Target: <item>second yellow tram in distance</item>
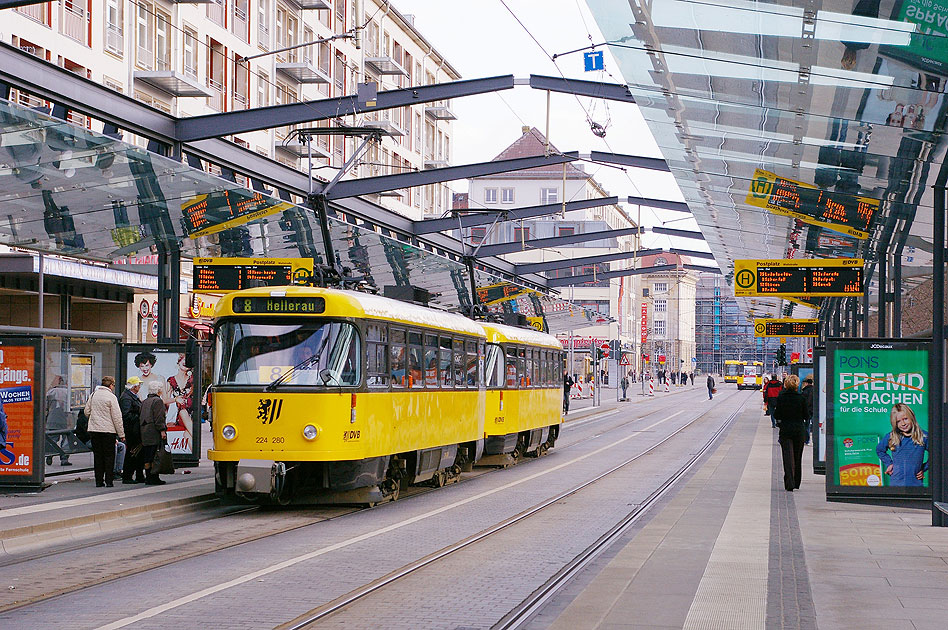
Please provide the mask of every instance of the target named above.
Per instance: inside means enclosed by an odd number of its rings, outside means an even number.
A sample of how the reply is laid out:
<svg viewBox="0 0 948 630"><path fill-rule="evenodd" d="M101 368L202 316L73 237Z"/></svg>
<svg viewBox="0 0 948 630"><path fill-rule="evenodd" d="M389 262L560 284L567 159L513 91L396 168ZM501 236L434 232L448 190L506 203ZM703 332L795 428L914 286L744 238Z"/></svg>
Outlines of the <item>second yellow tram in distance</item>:
<svg viewBox="0 0 948 630"><path fill-rule="evenodd" d="M744 361L734 360L725 360L724 371L724 383L737 383L739 374L740 376L743 372L743 367L746 363Z"/></svg>
<svg viewBox="0 0 948 630"><path fill-rule="evenodd" d="M419 483L442 485L489 453L512 458L531 451L538 455L555 440L556 432L547 428L561 423L562 353L554 337L535 332L479 323L458 315L364 293L311 287L255 288L229 294L217 304L215 332L215 371L211 397L214 444L208 455L214 462L218 495L279 503L376 503L397 498L400 488ZM488 339L493 347L516 354L514 383L506 361L504 385L488 392L484 369ZM506 410L502 435L485 427L488 414L493 426L497 408L487 413L487 397L499 394L509 406L537 404L529 421Z"/></svg>

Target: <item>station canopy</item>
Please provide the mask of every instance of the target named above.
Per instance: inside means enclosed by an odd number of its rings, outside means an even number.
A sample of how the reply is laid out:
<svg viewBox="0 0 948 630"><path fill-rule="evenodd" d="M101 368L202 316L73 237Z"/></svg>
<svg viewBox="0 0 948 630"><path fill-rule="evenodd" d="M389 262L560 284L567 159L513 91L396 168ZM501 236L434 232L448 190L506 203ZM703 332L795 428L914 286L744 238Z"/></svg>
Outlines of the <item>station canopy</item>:
<svg viewBox="0 0 948 630"><path fill-rule="evenodd" d="M881 251L901 255L903 285L908 288L930 277L932 260L933 185L944 162L948 77L948 8L912 0L830 0L817 4L730 0L586 0L599 27L722 271L731 281L734 259L865 257L870 276ZM739 298L749 316L777 316L784 306L778 298Z"/></svg>
<svg viewBox="0 0 948 630"><path fill-rule="evenodd" d="M103 262L160 247L187 257L311 257L326 260L319 225L313 210L266 191L251 190L229 180L119 140L0 99L0 244ZM414 286L429 291L433 306L466 313L471 304L469 269L457 252L438 251L407 241L401 236L339 212L328 220L337 265L378 288ZM551 334L603 322L599 313L568 303L542 290L542 286L506 276L478 263L474 274L480 303L490 303L489 310L515 312L531 317L545 316Z"/></svg>

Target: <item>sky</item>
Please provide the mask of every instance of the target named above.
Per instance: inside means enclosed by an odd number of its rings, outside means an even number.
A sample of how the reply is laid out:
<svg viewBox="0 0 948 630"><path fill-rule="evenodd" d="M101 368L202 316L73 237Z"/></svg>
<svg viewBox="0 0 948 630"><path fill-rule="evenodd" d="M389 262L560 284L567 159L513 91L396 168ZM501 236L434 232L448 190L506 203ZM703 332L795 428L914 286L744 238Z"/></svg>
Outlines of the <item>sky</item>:
<svg viewBox="0 0 948 630"><path fill-rule="evenodd" d="M581 48L604 41L583 0L393 0L392 5L401 13L414 15L415 26L465 79L512 74L519 79L537 74L623 84L618 68L605 47L605 72L583 72L583 52L560 55ZM521 136L521 126L533 126L545 133L547 122L546 93L526 86L500 92L456 99L450 105L458 118L453 127L452 165L488 161ZM549 138L559 151L601 151L660 158L660 152L636 106L554 93L551 97ZM587 163L583 166L603 185L610 195L643 197L675 201L684 200L671 174L630 168L623 169ZM664 225L672 228L698 230L692 217L677 213L642 209L642 223L646 226ZM708 251L704 242L649 234L644 239L645 247L677 247ZM591 133L589 119L607 127L604 140ZM451 182L450 187L458 192L467 190L467 181ZM635 218L637 207L625 205L625 209Z"/></svg>

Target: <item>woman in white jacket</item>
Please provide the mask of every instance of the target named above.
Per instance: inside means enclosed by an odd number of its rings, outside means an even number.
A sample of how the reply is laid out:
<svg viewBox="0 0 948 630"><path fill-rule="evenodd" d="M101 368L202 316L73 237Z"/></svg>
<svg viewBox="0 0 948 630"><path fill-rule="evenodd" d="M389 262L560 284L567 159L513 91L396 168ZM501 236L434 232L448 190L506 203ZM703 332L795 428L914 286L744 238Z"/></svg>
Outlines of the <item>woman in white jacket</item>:
<svg viewBox="0 0 948 630"><path fill-rule="evenodd" d="M88 429L91 439L94 463L96 487L113 487L116 439L124 442L125 435L121 412L118 400L113 392L115 380L112 376L103 376L102 385L97 387L85 404L84 411L88 419Z"/></svg>

